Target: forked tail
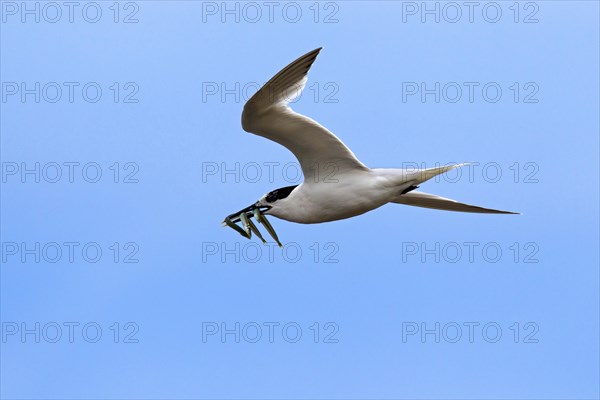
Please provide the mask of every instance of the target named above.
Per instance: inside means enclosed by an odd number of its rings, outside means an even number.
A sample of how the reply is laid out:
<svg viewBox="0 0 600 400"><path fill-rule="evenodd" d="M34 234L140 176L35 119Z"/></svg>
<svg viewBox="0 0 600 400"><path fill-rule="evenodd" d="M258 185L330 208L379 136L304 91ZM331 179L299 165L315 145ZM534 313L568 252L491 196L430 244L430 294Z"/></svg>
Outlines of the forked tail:
<svg viewBox="0 0 600 400"><path fill-rule="evenodd" d="M450 211L477 213L502 214L520 214L515 212L492 209L462 203L446 198L435 195L413 190L417 188L416 185L424 182L440 174L444 173L453 169L468 165L467 163L458 164L431 168L418 171L414 183L392 202L395 203L426 208Z"/></svg>

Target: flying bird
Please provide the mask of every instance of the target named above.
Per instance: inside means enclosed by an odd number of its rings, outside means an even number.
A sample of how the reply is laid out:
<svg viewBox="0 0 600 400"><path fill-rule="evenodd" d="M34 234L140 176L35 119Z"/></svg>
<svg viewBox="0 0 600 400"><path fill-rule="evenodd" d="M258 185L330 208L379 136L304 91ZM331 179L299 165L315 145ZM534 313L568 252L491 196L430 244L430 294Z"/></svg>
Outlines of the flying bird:
<svg viewBox="0 0 600 400"><path fill-rule="evenodd" d="M266 214L291 222L310 224L339 220L357 216L389 203L393 203L449 211L496 214L519 214L514 212L491 209L462 203L449 199L415 190L421 184L435 176L464 165L460 164L424 169L395 169L369 168L359 161L350 149L335 135L317 122L308 117L295 112L288 105L299 96L306 84L308 72L322 48L318 48L300 57L279 72L248 100L244 107L241 119L242 128L246 131L274 141L290 150L299 161L304 177L303 184L279 188L266 194L253 204L224 218L223 225L234 229L244 237L251 238L253 233L266 243L252 218L263 225L280 247L282 246ZM235 223L241 222L242 228Z"/></svg>

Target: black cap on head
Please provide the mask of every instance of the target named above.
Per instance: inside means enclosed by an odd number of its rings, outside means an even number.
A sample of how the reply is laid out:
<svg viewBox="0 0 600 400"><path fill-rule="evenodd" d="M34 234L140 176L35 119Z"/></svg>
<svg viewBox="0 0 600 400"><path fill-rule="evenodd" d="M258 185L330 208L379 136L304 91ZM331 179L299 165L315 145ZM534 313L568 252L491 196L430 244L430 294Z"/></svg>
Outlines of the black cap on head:
<svg viewBox="0 0 600 400"><path fill-rule="evenodd" d="M272 203L278 200L288 197L289 195L298 185L293 185L295 186L289 186L277 189L272 191L267 194L266 199L267 202Z"/></svg>

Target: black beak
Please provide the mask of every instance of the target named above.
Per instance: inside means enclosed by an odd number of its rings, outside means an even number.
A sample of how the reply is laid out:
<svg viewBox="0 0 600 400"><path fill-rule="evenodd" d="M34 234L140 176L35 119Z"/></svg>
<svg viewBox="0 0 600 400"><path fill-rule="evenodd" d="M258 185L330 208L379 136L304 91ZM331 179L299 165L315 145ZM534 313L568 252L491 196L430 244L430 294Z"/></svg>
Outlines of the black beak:
<svg viewBox="0 0 600 400"><path fill-rule="evenodd" d="M254 210L259 209L259 211L263 212L271 208L270 206L258 206L256 202L255 204L249 206L237 212L231 214L226 217L226 218L230 218L231 222L235 223L240 221L240 214L245 213L249 213L253 214Z"/></svg>

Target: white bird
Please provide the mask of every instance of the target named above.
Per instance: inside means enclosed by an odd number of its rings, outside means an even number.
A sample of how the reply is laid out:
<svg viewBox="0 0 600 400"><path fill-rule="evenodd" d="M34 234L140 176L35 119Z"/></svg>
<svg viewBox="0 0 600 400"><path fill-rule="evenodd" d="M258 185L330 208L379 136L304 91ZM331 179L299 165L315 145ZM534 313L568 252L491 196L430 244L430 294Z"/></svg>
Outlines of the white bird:
<svg viewBox="0 0 600 400"><path fill-rule="evenodd" d="M304 177L303 184L276 189L262 196L256 203L225 218L223 224L235 229L249 239L254 232L264 243L263 238L251 219L253 215L268 231L281 247L280 241L264 215L270 215L292 222L309 224L326 222L349 218L368 212L388 203L394 203L441 210L477 213L506 214L518 214L513 212L490 209L466 204L431 194L415 191L419 185L437 175L465 165L461 164L425 169L371 169L360 162L348 147L335 135L317 122L292 110L288 104L299 96L307 81L307 73L322 48L318 48L295 60L269 80L244 106L241 121L244 130L279 143L291 151L299 161ZM236 225L237 221L242 221L243 229Z"/></svg>

